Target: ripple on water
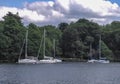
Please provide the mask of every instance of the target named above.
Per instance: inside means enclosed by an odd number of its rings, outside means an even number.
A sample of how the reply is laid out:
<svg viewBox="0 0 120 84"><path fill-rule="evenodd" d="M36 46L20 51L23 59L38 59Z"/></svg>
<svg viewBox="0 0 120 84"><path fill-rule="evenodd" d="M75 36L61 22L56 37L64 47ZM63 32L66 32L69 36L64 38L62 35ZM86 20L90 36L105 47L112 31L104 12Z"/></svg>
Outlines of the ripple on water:
<svg viewBox="0 0 120 84"><path fill-rule="evenodd" d="M12 64L6 65L8 64L2 65L0 65L0 84L119 84L120 82L120 66L119 62L118 64L95 64L77 63L64 63L62 64L50 64L26 65L16 65Z"/></svg>

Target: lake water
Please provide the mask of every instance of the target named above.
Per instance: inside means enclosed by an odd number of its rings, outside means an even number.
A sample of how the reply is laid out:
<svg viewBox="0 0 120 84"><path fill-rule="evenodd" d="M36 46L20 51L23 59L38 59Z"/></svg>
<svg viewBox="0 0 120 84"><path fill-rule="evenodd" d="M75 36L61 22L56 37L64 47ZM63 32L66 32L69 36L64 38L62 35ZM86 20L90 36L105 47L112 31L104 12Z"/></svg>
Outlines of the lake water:
<svg viewBox="0 0 120 84"><path fill-rule="evenodd" d="M101 64L94 64L74 62L72 63L70 62L66 63L62 62L64 63L52 64L0 64L0 84L119 84L120 82L120 65L119 63Z"/></svg>

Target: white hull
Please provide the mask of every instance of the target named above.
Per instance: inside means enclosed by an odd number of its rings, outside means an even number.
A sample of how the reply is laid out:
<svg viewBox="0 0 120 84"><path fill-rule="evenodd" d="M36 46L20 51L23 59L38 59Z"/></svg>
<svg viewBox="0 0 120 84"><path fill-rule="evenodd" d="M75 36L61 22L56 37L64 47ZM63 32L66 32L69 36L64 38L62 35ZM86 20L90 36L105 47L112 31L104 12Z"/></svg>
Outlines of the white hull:
<svg viewBox="0 0 120 84"><path fill-rule="evenodd" d="M57 63L62 62L62 60L56 59L45 59L37 61L37 63Z"/></svg>
<svg viewBox="0 0 120 84"><path fill-rule="evenodd" d="M93 59L86 61L89 63L93 63L97 62L97 60Z"/></svg>
<svg viewBox="0 0 120 84"><path fill-rule="evenodd" d="M56 63L56 61L54 60L50 60L42 59L44 60L40 60L36 63Z"/></svg>
<svg viewBox="0 0 120 84"><path fill-rule="evenodd" d="M110 63L110 61L108 60L98 60L99 63Z"/></svg>
<svg viewBox="0 0 120 84"><path fill-rule="evenodd" d="M19 58L18 63L23 63L27 64L32 63L33 64L37 63L37 60L33 59L20 59Z"/></svg>
<svg viewBox="0 0 120 84"><path fill-rule="evenodd" d="M38 63L36 64L43 63L58 63L63 61L59 59L45 59L41 60L31 59L25 58L27 59L20 59L19 58L18 63L23 64L21 63L28 64L33 64Z"/></svg>
<svg viewBox="0 0 120 84"><path fill-rule="evenodd" d="M110 63L110 61L108 60L98 60L92 59L87 61L89 62L87 63Z"/></svg>
<svg viewBox="0 0 120 84"><path fill-rule="evenodd" d="M57 62L62 62L62 60L58 59L53 59Z"/></svg>

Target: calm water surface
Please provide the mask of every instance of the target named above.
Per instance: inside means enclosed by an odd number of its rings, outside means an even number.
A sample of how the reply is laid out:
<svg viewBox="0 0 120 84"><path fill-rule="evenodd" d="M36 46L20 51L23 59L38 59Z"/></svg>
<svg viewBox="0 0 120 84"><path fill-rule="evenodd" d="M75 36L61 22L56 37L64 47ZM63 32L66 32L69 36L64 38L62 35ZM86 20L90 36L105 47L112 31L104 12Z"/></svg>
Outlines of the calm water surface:
<svg viewBox="0 0 120 84"><path fill-rule="evenodd" d="M78 62L74 63L68 62L68 63L50 64L0 64L0 84L120 84L120 65L119 63L101 64L96 64L80 63Z"/></svg>

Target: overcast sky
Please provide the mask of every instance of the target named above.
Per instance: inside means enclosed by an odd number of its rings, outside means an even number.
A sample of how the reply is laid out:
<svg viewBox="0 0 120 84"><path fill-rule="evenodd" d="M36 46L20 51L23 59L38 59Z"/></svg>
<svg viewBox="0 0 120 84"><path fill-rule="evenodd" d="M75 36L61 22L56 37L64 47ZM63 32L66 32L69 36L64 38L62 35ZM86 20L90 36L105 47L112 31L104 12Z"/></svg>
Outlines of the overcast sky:
<svg viewBox="0 0 120 84"><path fill-rule="evenodd" d="M38 25L49 25L47 24L57 25L61 22L67 22L76 21L80 18L85 18L91 20L100 24L105 24L109 23L113 21L120 21L120 0L0 0L0 20L4 20L1 18L9 12L7 11L14 13L15 15L18 11L20 17L21 17L24 19L22 20L25 25L32 22Z"/></svg>

